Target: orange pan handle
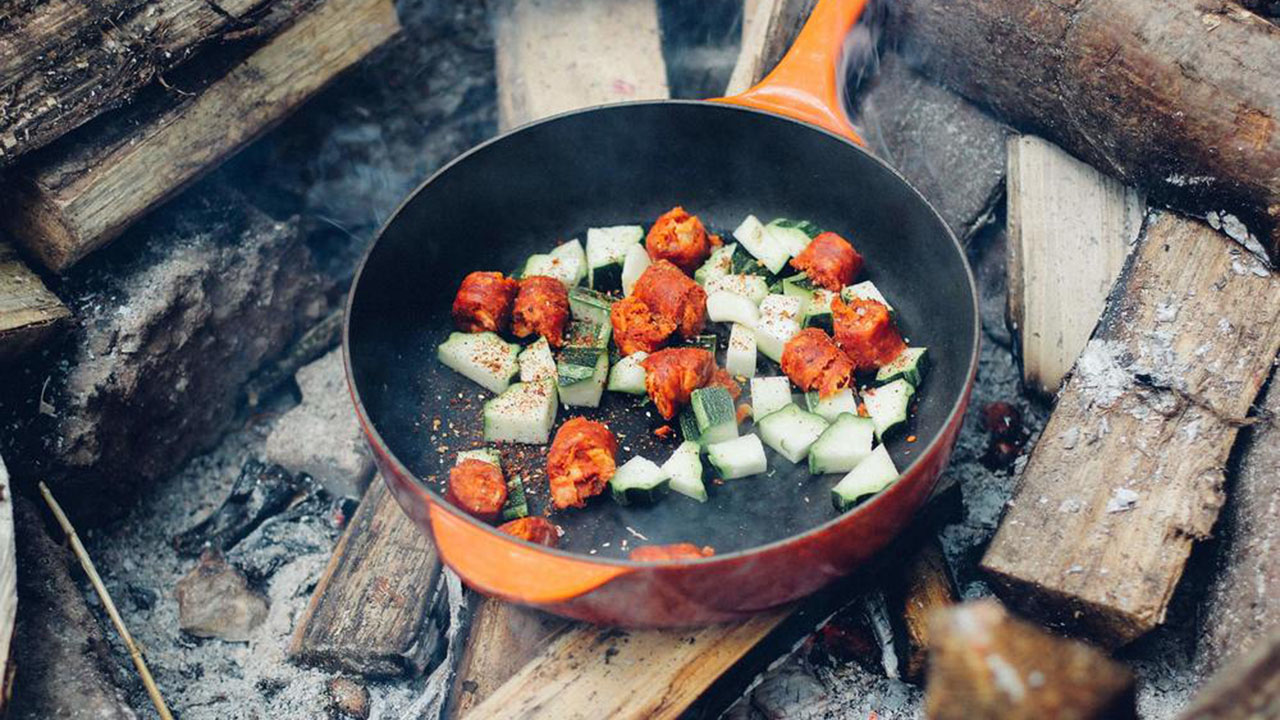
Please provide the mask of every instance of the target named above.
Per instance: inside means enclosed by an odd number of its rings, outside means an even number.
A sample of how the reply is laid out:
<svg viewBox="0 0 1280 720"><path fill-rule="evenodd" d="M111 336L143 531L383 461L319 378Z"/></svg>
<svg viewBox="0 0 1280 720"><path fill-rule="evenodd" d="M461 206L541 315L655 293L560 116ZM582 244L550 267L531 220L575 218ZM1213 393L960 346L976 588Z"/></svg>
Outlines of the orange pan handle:
<svg viewBox="0 0 1280 720"><path fill-rule="evenodd" d="M469 584L487 594L523 604L546 605L567 601L585 594L634 569L624 566L595 563L550 553L515 540L496 537L488 531L432 503L430 507L430 519L437 546L443 560Z"/></svg>
<svg viewBox="0 0 1280 720"><path fill-rule="evenodd" d="M843 84L839 66L845 39L864 10L867 0L819 0L796 40L780 62L760 83L740 94L714 100L764 110L816 125L860 144L864 144L848 120L844 107L841 89Z"/></svg>

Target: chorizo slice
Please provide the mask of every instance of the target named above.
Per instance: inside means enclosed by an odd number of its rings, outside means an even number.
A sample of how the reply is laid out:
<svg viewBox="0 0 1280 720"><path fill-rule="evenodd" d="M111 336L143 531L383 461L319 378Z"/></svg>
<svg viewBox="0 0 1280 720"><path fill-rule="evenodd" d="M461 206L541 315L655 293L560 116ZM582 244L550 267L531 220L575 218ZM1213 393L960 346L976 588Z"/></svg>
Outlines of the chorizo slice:
<svg viewBox="0 0 1280 720"><path fill-rule="evenodd" d="M610 313L614 339L620 351L626 356L638 351L651 353L661 348L676 330L676 323L666 317L656 314L641 300L633 295L613 304Z"/></svg>
<svg viewBox="0 0 1280 720"><path fill-rule="evenodd" d="M835 341L853 363L857 371L875 369L893 360L905 349L906 345L893 323L886 306L875 300L854 299L847 305L837 297L832 303L833 323Z"/></svg>
<svg viewBox="0 0 1280 720"><path fill-rule="evenodd" d="M452 306L452 316L458 328L465 332L505 332L510 325L512 308L518 288L518 283L499 272L476 271L467 275L459 287Z"/></svg>
<svg viewBox="0 0 1280 720"><path fill-rule="evenodd" d="M671 420L682 406L687 405L694 390L704 386L712 379L716 368L713 356L706 349L691 347L680 347L660 350L648 356L641 364L646 372L645 382L647 392L664 419Z"/></svg>
<svg viewBox="0 0 1280 720"><path fill-rule="evenodd" d="M530 516L513 520L498 526L499 531L530 542L554 548L558 544L559 534L554 524L545 518L538 516Z"/></svg>
<svg viewBox="0 0 1280 720"><path fill-rule="evenodd" d="M559 280L545 276L531 276L520 280L512 312L512 333L522 339L536 333L545 338L552 347L559 348L563 345L565 329L570 313L567 289Z"/></svg>
<svg viewBox="0 0 1280 720"><path fill-rule="evenodd" d="M702 287L687 276L676 266L666 260L660 260L650 265L637 280L632 296L645 303L653 312L674 322L680 335L685 338L693 337L703 329L706 319L706 294Z"/></svg>
<svg viewBox="0 0 1280 720"><path fill-rule="evenodd" d="M707 546L700 547L692 543L684 542L664 545L644 545L634 548L629 554L629 560L640 562L658 562L676 560L696 559L710 557L715 554L714 548Z"/></svg>
<svg viewBox="0 0 1280 720"><path fill-rule="evenodd" d="M862 268L863 259L846 239L833 232L823 232L814 238L790 263L795 268L805 273L815 284L836 292L852 282Z"/></svg>
<svg viewBox="0 0 1280 720"><path fill-rule="evenodd" d="M646 249L652 261L667 260L679 268L685 273L690 275L704 263L711 253L712 241L704 226L697 216L691 215L679 205L658 218L651 227L646 237Z"/></svg>
<svg viewBox="0 0 1280 720"><path fill-rule="evenodd" d="M741 387L729 372L721 368L716 368L707 384L708 385L716 385L724 387L729 393L733 400L737 400L741 394Z"/></svg>
<svg viewBox="0 0 1280 720"><path fill-rule="evenodd" d="M553 440L548 454L547 467L552 504L556 508L583 507L587 499L601 493L616 471L617 440L605 424L575 416L563 424Z"/></svg>
<svg viewBox="0 0 1280 720"><path fill-rule="evenodd" d="M451 468L447 493L448 500L468 513L487 522L492 522L498 518L507 499L507 485L500 469L491 463L472 458L465 460Z"/></svg>
<svg viewBox="0 0 1280 720"><path fill-rule="evenodd" d="M784 347L780 364L783 371L800 389L806 391L817 389L821 398L833 395L850 386L854 364L840 349L824 331L818 328L806 328L795 335Z"/></svg>

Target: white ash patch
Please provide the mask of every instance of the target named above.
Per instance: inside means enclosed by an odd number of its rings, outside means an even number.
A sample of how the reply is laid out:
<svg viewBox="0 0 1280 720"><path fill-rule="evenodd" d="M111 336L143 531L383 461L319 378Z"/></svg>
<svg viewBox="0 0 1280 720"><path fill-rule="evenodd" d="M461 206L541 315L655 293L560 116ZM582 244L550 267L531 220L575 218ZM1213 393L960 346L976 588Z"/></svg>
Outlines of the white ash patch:
<svg viewBox="0 0 1280 720"><path fill-rule="evenodd" d="M1059 434L1059 438L1063 449L1070 450L1075 448L1079 440L1081 430L1077 427L1073 427Z"/></svg>
<svg viewBox="0 0 1280 720"><path fill-rule="evenodd" d="M1213 183L1216 179L1212 176L1202 175L1187 175L1179 173L1172 173L1164 179L1169 184L1181 187L1192 186L1205 185Z"/></svg>
<svg viewBox="0 0 1280 720"><path fill-rule="evenodd" d="M1121 487L1114 490L1112 495L1108 500L1106 507L1106 512L1111 513L1119 513L1131 510L1136 506L1140 497L1138 493L1128 488Z"/></svg>
<svg viewBox="0 0 1280 720"><path fill-rule="evenodd" d="M1093 339L1088 342L1076 363L1075 373L1083 387L1086 401L1096 407L1109 408L1131 388L1134 382L1132 373L1129 369L1124 346L1116 341Z"/></svg>
<svg viewBox="0 0 1280 720"><path fill-rule="evenodd" d="M1180 311L1180 305L1170 301L1158 304L1155 310L1155 318L1157 322L1165 323L1172 322L1176 320Z"/></svg>

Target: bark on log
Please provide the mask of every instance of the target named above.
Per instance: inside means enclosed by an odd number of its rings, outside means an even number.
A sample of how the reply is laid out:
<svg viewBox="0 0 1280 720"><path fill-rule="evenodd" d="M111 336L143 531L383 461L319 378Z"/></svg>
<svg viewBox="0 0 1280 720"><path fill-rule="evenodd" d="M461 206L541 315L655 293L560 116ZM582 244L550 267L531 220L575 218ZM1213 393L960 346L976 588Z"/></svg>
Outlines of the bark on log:
<svg viewBox="0 0 1280 720"><path fill-rule="evenodd" d="M1090 636L1109 647L1123 644L1160 625L1194 543L1209 536L1223 503L1224 468L1238 432L1280 349L1280 278L1263 269L1261 262L1204 224L1165 212L1153 218L1126 266L1095 334L1081 355L1032 454L998 530L981 563L1006 597L1030 613Z"/></svg>
<svg viewBox="0 0 1280 720"><path fill-rule="evenodd" d="M59 272L119 235L125 228L273 126L340 73L399 31L395 11L389 0L336 1L308 0L317 4L259 48L241 42L231 49L203 52L192 71L170 76L172 86L182 88L181 94L160 88L142 94L130 108L99 118L54 145L26 157L11 173L10 187L14 195L0 221L2 226L47 268Z"/></svg>
<svg viewBox="0 0 1280 720"><path fill-rule="evenodd" d="M1125 184L1147 190L1154 199L1199 214L1217 210L1233 214L1253 230L1274 261L1280 256L1280 85L1280 28L1226 0L1072 0L1050 3L1033 0L903 0L893 4L891 31L917 65L964 95L989 106L1020 129L1043 136Z"/></svg>
<svg viewBox="0 0 1280 720"><path fill-rule="evenodd" d="M48 339L70 315L68 308L48 289L37 275L20 259L12 246L0 239L0 365L11 361L33 349Z"/></svg>

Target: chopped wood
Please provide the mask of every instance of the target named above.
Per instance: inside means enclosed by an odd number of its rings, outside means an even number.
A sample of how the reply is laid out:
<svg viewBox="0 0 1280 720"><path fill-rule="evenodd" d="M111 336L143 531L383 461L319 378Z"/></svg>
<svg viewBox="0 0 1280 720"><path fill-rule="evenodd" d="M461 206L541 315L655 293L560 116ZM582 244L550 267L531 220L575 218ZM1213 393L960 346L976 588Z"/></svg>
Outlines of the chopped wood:
<svg viewBox="0 0 1280 720"><path fill-rule="evenodd" d="M1083 642L1058 638L1029 623L1012 617L998 602L988 599L965 603L936 613L932 620L926 704L926 715L933 720L1042 720L1046 718L1073 718L1080 720L1135 717L1133 674L1125 667Z"/></svg>
<svg viewBox="0 0 1280 720"><path fill-rule="evenodd" d="M1273 627L1271 631L1257 638L1256 647L1244 652L1215 675L1193 700L1188 708L1179 716L1179 720L1256 720L1280 717L1280 629Z"/></svg>
<svg viewBox="0 0 1280 720"><path fill-rule="evenodd" d="M892 4L891 32L918 66L965 96L988 106L1014 126L1047 138L1122 183L1149 191L1152 198L1198 214L1221 211L1233 216L1227 226L1244 222L1274 259L1280 258L1280 130L1280 28L1226 0L1197 2L1129 0L1053 3L1034 0L903 0ZM1233 227L1242 242L1246 234Z"/></svg>
<svg viewBox="0 0 1280 720"><path fill-rule="evenodd" d="M889 614L891 619L899 621L901 628L899 634L906 643L899 646L903 657L903 678L920 685L924 679L929 641L929 620L934 613L955 604L958 598L942 548L937 539L930 537L894 576L889 595Z"/></svg>
<svg viewBox="0 0 1280 720"><path fill-rule="evenodd" d="M433 544L401 509L380 477L374 479L335 550L293 635L288 655L300 662L370 676L390 676L421 672L427 665L436 644L428 640L432 631L429 613L441 567Z"/></svg>
<svg viewBox="0 0 1280 720"><path fill-rule="evenodd" d="M765 76L783 57L816 3L816 0L746 0L743 17L742 44L738 60L733 69L725 92L726 96L738 94L746 90Z"/></svg>
<svg viewBox="0 0 1280 720"><path fill-rule="evenodd" d="M995 537L981 562L1005 597L1036 617L1061 624L1111 647L1123 644L1162 624L1172 594L1195 542L1208 536L1223 504L1223 471L1238 432L1280 348L1280 281L1255 258L1204 224L1165 212L1150 219L1095 333L1081 355L1031 456Z"/></svg>
<svg viewBox="0 0 1280 720"><path fill-rule="evenodd" d="M471 621L469 638L458 664L448 717L453 718L467 717L471 709L486 699L537 656L554 637L573 624L568 620L533 609L482 597Z"/></svg>
<svg viewBox="0 0 1280 720"><path fill-rule="evenodd" d="M4 461L0 457L0 716L4 716L10 696L15 668L11 660L11 647L15 628L17 599L17 567L13 515L13 490Z"/></svg>
<svg viewBox="0 0 1280 720"><path fill-rule="evenodd" d="M70 311L45 285L39 277L20 259L12 246L0 239L0 363L13 360L38 346L51 337L61 323L70 316Z"/></svg>
<svg viewBox="0 0 1280 720"><path fill-rule="evenodd" d="M1259 422L1241 434L1238 471L1229 483L1227 501L1215 535L1222 537L1217 552L1217 573L1208 589L1201 614L1203 623L1197 646L1198 667L1207 675L1221 667L1223 660L1243 652L1264 638L1270 628L1280 627L1280 495L1277 491L1277 478L1280 473L1280 376L1274 374L1258 405Z"/></svg>
<svg viewBox="0 0 1280 720"><path fill-rule="evenodd" d="M1139 233L1145 211L1143 198L1135 191L1097 171L1042 138L1027 135L1009 138L1007 155L1008 313L1020 351L1024 383L1045 395L1054 395L1088 340L1105 305L1106 299Z"/></svg>
<svg viewBox="0 0 1280 720"><path fill-rule="evenodd" d="M218 165L289 114L338 75L394 35L400 27L391 0L321 1L265 45L215 76L183 83L184 93L156 92L124 112L111 114L87 126L57 144L25 159L12 173L10 188L14 195L0 224L45 266L59 273L114 238L154 207ZM218 64L202 56L201 65Z"/></svg>

